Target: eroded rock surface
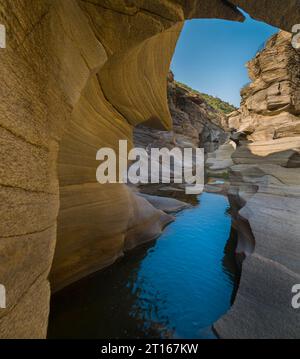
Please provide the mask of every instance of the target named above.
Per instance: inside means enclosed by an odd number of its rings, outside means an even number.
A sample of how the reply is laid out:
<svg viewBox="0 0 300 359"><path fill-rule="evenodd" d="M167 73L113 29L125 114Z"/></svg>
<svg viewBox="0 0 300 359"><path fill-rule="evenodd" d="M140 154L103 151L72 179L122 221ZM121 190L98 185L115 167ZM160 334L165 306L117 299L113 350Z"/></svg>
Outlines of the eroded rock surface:
<svg viewBox="0 0 300 359"><path fill-rule="evenodd" d="M226 124L226 116L221 112L211 107L201 95L188 89L182 84L175 81L173 73L169 71L168 78L168 100L169 108L172 120L172 131L161 131L150 128L144 125L140 125L134 129L134 142L137 147L149 148L154 147L159 148L166 147L170 149L174 147L184 148L187 147L200 147L204 148L205 152L209 152L213 151L220 146L220 144L224 143L227 137L224 128Z"/></svg>
<svg viewBox="0 0 300 359"><path fill-rule="evenodd" d="M242 107L229 118L229 127L237 131L233 136L238 145L232 157L234 164L231 168L231 187L229 193L232 205L235 212L235 224L239 234L238 252L243 252L248 256L244 262L240 286L234 305L228 313L214 325L221 338L300 338L300 313L291 306L292 286L300 281L300 171L299 155L300 151L300 134L298 127L300 116L299 106L300 102L299 90L300 86L300 52L291 47L291 35L283 31L268 41L264 50L248 63L249 74L253 82L242 90Z"/></svg>
<svg viewBox="0 0 300 359"><path fill-rule="evenodd" d="M2 0L0 4L0 22L7 28L7 49L0 49L0 117L1 147L0 186L1 199L0 242L0 280L7 288L7 308L0 311L0 338L44 338L46 334L50 294L48 276L51 268L53 288L59 288L78 278L111 262L123 251L127 230L134 242L135 225L141 229L134 213L135 199L122 184L105 189L95 183L95 151L104 144L114 147L118 138L132 139L132 126L144 122L162 128L169 128L171 123L166 94L166 80L172 54L184 20L190 18L221 18L242 21L243 17L232 4L220 0L182 1L157 0L153 1L75 0L54 0L18 1ZM299 11L299 1L289 1L284 20L276 7L271 7L268 12L261 12L257 5L259 1L235 2L242 7L246 7L251 15L289 29ZM152 207L143 218L164 222L160 213ZM279 137L288 129L282 127ZM291 164L298 160L290 157Z"/></svg>
<svg viewBox="0 0 300 359"><path fill-rule="evenodd" d="M1 136L1 183L0 282L6 286L7 308L0 311L0 338L46 337L50 294L48 276L51 268L52 288L59 288L82 276L111 262L123 251L126 234L130 228L131 243L135 237L134 225L141 227L134 217L142 212L133 210L136 200L122 184L103 189L95 181L96 162L95 151L105 144L114 147L117 138L131 139L132 126L147 120L158 126L171 126L165 87L171 57L184 20L188 17L215 16L241 20L239 12L221 3L215 8L206 3L202 8L195 3L186 7L180 2L158 1L152 2L94 1L59 0L17 1L2 0L0 6L0 22L7 27L7 47L0 52L1 108L0 114ZM164 221L160 218L165 215L149 204L143 223L152 221L149 238L153 238L153 221L157 223L155 229L159 232ZM54 263L53 258L57 238L57 244Z"/></svg>
<svg viewBox="0 0 300 359"><path fill-rule="evenodd" d="M215 162L222 163L223 168L228 167L232 164L231 155L234 150L230 145L228 146L224 144L229 137L227 125L227 118L224 111L219 109L215 104L215 109L208 103L203 94L188 87L184 84L175 81L174 74L170 71L168 75L168 100L172 121L172 131L165 131L151 128L142 124L134 128L133 139L135 146L146 149L149 155L151 154L151 149L156 148L160 149L165 148L169 150L176 148L203 148L205 155ZM141 191L151 194L157 194L161 196L167 195L179 198L184 200L185 185L173 183L174 173L172 167L171 172L172 184L150 184L140 186ZM219 107L223 106L227 110L235 107L218 99ZM174 165L182 161L182 159L174 158ZM152 166L151 160L149 161L148 168ZM220 147L220 151L214 151ZM159 171L161 177L163 171ZM218 100L215 98L211 97L212 100ZM151 178L147 178L149 183Z"/></svg>

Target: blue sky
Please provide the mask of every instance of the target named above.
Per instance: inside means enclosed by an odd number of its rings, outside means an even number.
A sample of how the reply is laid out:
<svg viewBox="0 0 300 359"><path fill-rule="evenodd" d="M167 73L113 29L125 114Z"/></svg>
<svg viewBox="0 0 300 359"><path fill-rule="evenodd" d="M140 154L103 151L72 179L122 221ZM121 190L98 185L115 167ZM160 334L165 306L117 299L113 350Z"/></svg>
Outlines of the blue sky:
<svg viewBox="0 0 300 359"><path fill-rule="evenodd" d="M270 36L279 30L262 22L251 19L245 12L246 20L244 23L212 19L208 20L204 19L186 21L185 25L177 45L175 53L172 62L171 68L175 75L175 79L186 84L195 89L218 97L239 107L240 99L240 90L249 80L245 63L251 59L256 53L259 48Z"/></svg>

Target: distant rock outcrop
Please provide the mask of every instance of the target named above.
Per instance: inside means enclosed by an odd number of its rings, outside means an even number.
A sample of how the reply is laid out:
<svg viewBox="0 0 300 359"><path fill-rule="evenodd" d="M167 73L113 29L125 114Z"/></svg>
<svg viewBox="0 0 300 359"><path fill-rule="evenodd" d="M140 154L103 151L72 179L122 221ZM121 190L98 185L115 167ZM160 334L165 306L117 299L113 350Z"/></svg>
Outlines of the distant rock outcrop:
<svg viewBox="0 0 300 359"><path fill-rule="evenodd" d="M163 147L172 148L176 146L181 148L188 147L203 147L207 153L213 151L226 141L227 137L224 128L226 124L226 115L210 106L201 94L189 89L184 85L175 81L173 73L169 71L168 80L168 100L170 112L172 120L172 131L161 131L142 125L137 126L134 130L134 142L136 146L140 146L146 148L156 147L161 148Z"/></svg>
<svg viewBox="0 0 300 359"><path fill-rule="evenodd" d="M300 338L300 312L292 308L291 303L292 296L291 289L295 283L300 283L300 108L300 53L291 46L291 34L284 32L279 32L268 41L265 48L247 65L252 82L242 90L242 107L228 118L228 127L234 131L232 138L238 145L232 157L234 164L231 168L229 195L234 212L235 224L239 237L239 243L237 251L242 252L248 256L243 265L241 281L234 305L228 313L216 323L215 328L221 337L230 338Z"/></svg>
<svg viewBox="0 0 300 359"><path fill-rule="evenodd" d="M219 106L232 109L233 107L219 99L206 95L205 96L184 84L175 81L173 73L170 71L168 75L168 101L172 122L172 131L165 131L147 127L143 124L135 127L133 132L134 136L133 139L135 146L145 148L150 154L151 148L166 148L170 149L177 147L182 149L187 148L204 148L205 156L213 159L215 154L215 150L219 158L215 159L219 166L222 161L222 166L229 166L232 164L231 157L233 150L229 145L224 144L229 137L227 125L227 118L224 112L216 109L207 103L208 96L211 101L216 100ZM171 196L183 200L197 202L197 198L185 197L185 184L174 184L171 179L171 185L162 184L157 184L140 185L141 191L151 194L157 194L161 196ZM226 152L227 147L232 150ZM220 146L221 151L216 151ZM174 175L171 169L171 177Z"/></svg>

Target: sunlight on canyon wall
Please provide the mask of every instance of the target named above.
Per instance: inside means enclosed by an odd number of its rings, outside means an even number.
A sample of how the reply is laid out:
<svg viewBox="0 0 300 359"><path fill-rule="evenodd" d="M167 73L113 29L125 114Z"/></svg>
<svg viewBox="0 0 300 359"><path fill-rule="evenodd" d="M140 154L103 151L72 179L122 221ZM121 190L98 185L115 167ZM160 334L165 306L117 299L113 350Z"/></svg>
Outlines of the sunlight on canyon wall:
<svg viewBox="0 0 300 359"><path fill-rule="evenodd" d="M145 121L153 126L169 128L171 123L166 96L166 78L173 52L184 20L191 18L224 18L241 22L244 18L234 6L221 0L184 1L178 0L134 1L128 6L123 1L99 0L39 0L29 3L25 0L14 2L3 0L0 5L0 22L7 27L7 48L0 50L0 91L1 158L0 177L1 207L0 234L1 280L6 286L8 308L0 311L0 338L46 337L50 292L48 278L51 267L51 284L55 290L112 262L122 254L127 233L130 229L130 240L134 242L140 235L145 240L154 238L169 219L146 202L142 203L122 185L113 185L103 188L95 182L96 150L103 145L115 146L118 138L132 138L132 126ZM284 10L285 17L278 16L280 9L270 5L270 1L232 1L260 19L289 30L299 9L299 1L288 1ZM264 12L267 3L270 9Z"/></svg>

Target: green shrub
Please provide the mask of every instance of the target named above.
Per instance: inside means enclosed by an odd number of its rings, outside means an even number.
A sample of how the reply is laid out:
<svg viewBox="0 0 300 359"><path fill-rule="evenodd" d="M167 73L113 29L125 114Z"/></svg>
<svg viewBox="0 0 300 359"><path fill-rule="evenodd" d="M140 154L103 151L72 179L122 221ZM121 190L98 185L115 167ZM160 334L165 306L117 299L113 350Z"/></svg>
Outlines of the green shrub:
<svg viewBox="0 0 300 359"><path fill-rule="evenodd" d="M198 91L193 89L187 85L177 81L174 82L180 87L184 89L193 94L196 94L203 98L207 104L211 106L214 109L225 114L228 114L236 110L237 108L229 103L224 101L217 97L212 96Z"/></svg>

